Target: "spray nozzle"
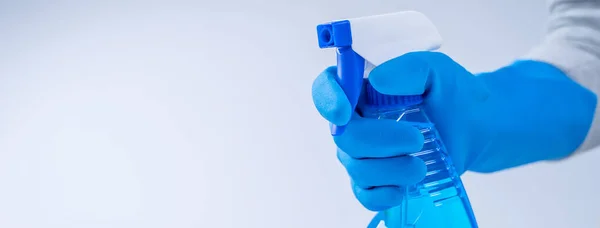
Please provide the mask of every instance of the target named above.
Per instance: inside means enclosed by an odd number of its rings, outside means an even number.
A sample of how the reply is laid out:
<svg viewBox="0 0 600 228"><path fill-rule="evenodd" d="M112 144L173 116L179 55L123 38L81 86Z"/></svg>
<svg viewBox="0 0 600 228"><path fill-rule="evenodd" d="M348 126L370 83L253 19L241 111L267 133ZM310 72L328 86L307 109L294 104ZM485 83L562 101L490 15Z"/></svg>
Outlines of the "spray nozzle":
<svg viewBox="0 0 600 228"><path fill-rule="evenodd" d="M362 88L363 79L367 77L370 69L387 61L412 51L426 51L438 49L441 44L441 38L432 22L423 14L413 11L402 12L335 21L318 25L317 30L319 48L336 48L337 62L337 80L344 91L352 106L355 110ZM342 133L345 126L338 126L332 125L332 135L338 135Z"/></svg>

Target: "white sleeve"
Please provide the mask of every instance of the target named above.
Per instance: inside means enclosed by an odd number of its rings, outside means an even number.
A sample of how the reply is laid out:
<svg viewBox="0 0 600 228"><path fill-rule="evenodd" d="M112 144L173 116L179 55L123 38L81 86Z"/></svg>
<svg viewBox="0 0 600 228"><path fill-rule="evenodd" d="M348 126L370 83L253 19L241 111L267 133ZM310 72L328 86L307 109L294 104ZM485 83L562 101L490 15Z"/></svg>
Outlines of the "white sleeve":
<svg viewBox="0 0 600 228"><path fill-rule="evenodd" d="M528 53L525 58L549 63L561 69L574 80L590 90L600 97L600 0L549 0L550 14L547 26L547 33L542 43ZM596 113L590 130L585 140L576 153L587 151L600 145L600 115L599 106L596 107Z"/></svg>

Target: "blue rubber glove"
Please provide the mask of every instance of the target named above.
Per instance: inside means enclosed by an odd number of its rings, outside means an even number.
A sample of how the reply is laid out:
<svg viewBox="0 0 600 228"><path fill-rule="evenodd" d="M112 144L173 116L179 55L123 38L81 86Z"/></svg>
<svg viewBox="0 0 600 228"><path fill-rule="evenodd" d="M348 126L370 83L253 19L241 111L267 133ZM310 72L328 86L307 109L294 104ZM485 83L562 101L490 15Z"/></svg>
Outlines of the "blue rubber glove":
<svg viewBox="0 0 600 228"><path fill-rule="evenodd" d="M457 172L461 174L468 170L479 172L493 172L538 161L564 158L574 152L584 140L591 125L596 105L596 95L573 81L558 69L548 64L534 61L520 61L496 71L475 76L444 54L435 52L413 52L384 63L372 70L368 80L377 91L391 95L410 95L425 94L423 108L437 128L456 167ZM425 177L425 167L422 160L404 155L419 151L423 145L423 137L419 131L408 124L382 119L368 119L360 116L361 102L355 112L335 79L336 68L330 67L317 77L313 85L312 96L317 109L324 118L334 124L341 125L348 124L344 134L333 137L338 149L337 154L352 180L352 187L356 197L369 210L380 211L399 205L402 199L401 186L416 184Z"/></svg>

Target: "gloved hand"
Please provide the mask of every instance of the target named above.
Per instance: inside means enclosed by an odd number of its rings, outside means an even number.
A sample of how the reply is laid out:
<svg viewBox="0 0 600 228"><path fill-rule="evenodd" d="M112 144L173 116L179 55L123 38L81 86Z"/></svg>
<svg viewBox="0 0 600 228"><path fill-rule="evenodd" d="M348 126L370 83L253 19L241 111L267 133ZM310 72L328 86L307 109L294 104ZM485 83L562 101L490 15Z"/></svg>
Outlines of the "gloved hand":
<svg viewBox="0 0 600 228"><path fill-rule="evenodd" d="M492 172L538 161L564 158L574 152L586 137L594 115L596 104L596 95L573 81L557 68L545 63L533 61L520 61L496 71L475 76L444 54L435 52L413 52L386 62L372 70L368 79L371 85L380 93L392 95L413 95L424 94L423 108L437 128L455 165L456 170L461 174L468 170L479 172ZM362 105L359 101L358 112L352 110L349 102L335 79L336 69L332 66L318 76L313 85L312 96L317 109L324 118L333 124L342 125L347 124L346 131L341 135L333 137L338 148L337 156L348 172L356 198L367 208L374 211L380 211L399 205L402 199L402 193L398 187L415 184L425 177L425 167L422 160L404 155L419 151L423 145L423 136L413 126L392 120L363 118L358 114Z"/></svg>

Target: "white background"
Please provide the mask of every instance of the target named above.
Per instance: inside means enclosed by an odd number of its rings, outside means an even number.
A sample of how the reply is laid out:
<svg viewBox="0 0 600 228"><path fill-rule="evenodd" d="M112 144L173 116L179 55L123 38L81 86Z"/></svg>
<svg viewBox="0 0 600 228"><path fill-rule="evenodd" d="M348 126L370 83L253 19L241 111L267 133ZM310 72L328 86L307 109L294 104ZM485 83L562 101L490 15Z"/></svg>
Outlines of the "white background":
<svg viewBox="0 0 600 228"><path fill-rule="evenodd" d="M260 228L365 227L372 215L353 198L345 171L337 161L326 123L313 108L310 93L311 82L321 70L335 63L334 51L317 49L315 24L331 20L411 9L426 13L439 28L445 41L443 50L474 72L491 70L506 64L523 54L542 37L546 12L543 1L506 0L502 1L461 0L449 1L419 0L348 0L261 1L231 0L185 2L168 1L57 1L51 3L0 0L0 227L15 228L124 228L253 227ZM464 180L482 228L579 227L597 227L600 223L597 206L600 202L595 165L600 153L591 152L557 164L537 164L490 175L466 174Z"/></svg>

